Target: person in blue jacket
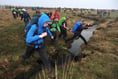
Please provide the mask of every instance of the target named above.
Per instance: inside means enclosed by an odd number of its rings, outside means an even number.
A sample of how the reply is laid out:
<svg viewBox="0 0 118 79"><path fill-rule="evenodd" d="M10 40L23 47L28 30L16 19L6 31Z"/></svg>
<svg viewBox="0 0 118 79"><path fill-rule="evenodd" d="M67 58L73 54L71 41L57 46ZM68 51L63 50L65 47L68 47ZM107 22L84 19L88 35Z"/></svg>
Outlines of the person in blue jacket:
<svg viewBox="0 0 118 79"><path fill-rule="evenodd" d="M83 40L86 45L87 43L87 42L83 36L82 37L81 32L85 29L90 29L90 27L84 27L86 26L85 23L80 22L82 21L77 21L74 25L72 29L72 33L74 33L73 37L66 39L66 43L67 42L74 39L74 38L79 37Z"/></svg>
<svg viewBox="0 0 118 79"><path fill-rule="evenodd" d="M50 62L48 58L48 56L45 49L44 44L44 40L42 39L48 35L51 37L52 40L54 38L51 33L48 27L49 22L50 24L50 19L46 14L42 14L39 18L37 23L34 23L31 27L26 36L26 42L27 48L25 54L23 56L24 61L25 60L29 58L34 51L35 50L37 50L39 52L41 60L43 61L43 63L50 73L51 69L51 65Z"/></svg>

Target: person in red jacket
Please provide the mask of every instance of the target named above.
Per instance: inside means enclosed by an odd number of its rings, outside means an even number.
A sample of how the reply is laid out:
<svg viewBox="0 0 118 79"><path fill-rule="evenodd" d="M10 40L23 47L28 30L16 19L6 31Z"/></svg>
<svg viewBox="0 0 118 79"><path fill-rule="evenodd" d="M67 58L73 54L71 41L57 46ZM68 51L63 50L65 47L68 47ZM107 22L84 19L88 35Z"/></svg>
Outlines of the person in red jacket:
<svg viewBox="0 0 118 79"><path fill-rule="evenodd" d="M50 18L52 21L56 16L59 20L60 18L60 16L55 10Z"/></svg>

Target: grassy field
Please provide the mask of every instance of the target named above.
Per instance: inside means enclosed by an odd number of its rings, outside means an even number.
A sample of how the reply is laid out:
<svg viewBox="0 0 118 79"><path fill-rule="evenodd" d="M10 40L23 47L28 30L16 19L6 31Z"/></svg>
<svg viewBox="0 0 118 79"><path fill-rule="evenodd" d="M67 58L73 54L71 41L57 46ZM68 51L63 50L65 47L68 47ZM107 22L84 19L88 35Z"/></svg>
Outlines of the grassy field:
<svg viewBox="0 0 118 79"><path fill-rule="evenodd" d="M55 70L56 78L57 79L118 79L118 75L117 77L118 71L118 26L118 18L111 17L111 18L106 17L92 16L91 14L85 15L89 17L87 18L80 16L75 12L76 13L70 12L59 12L62 18L64 16L69 16L70 18L68 24L69 28L71 29L75 21L82 19L83 20L87 23L89 22L92 23L97 23L98 25L97 29L94 34L92 38L89 40L88 45L81 45L82 49L81 53L85 55L87 56L83 58L82 57L81 61L70 61L62 66L56 65L53 69ZM46 75L44 70L39 72L35 75L32 76L30 74L35 68L39 66L36 62L39 58L40 57L37 52L34 53L32 57L29 58L29 61L25 66L21 60L21 56L25 51L26 46L24 42L24 22L19 19L21 18L13 19L10 9L0 9L0 79L23 79L23 75L25 79L26 77L24 76L31 76L30 78L31 79L47 79L47 75ZM63 57L68 54L67 48L69 44L67 44L62 40L64 39L58 39L54 45L50 45L50 39L46 37L46 44L45 46L48 52L50 59L56 60L59 57ZM33 15L34 11L30 10L28 10L31 16ZM69 30L68 34L68 38L69 37L73 34ZM112 13L111 16L117 16L116 13ZM97 22L90 18L94 18L98 20Z"/></svg>

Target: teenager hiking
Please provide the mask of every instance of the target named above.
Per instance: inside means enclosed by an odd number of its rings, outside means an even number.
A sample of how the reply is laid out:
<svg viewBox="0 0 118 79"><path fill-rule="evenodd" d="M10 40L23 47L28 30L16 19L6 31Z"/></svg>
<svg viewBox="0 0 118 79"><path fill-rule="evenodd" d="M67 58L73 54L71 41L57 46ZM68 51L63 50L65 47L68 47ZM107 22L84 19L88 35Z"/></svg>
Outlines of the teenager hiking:
<svg viewBox="0 0 118 79"><path fill-rule="evenodd" d="M25 27L31 18L29 14L26 10L27 9L21 9L23 10L23 14L22 15L21 20L24 19Z"/></svg>
<svg viewBox="0 0 118 79"><path fill-rule="evenodd" d="M55 39L50 41L53 42L56 40L57 34L57 29L60 33L60 28L58 22L58 18L56 17L52 20L52 24L50 26L50 30L54 37L54 38Z"/></svg>
<svg viewBox="0 0 118 79"><path fill-rule="evenodd" d="M68 27L67 26L67 22L69 18L68 17L66 18L67 17L62 17L59 21L59 25L61 30L61 34L60 32L59 37L63 36L63 39L66 40Z"/></svg>
<svg viewBox="0 0 118 79"><path fill-rule="evenodd" d="M74 35L70 38L66 39L66 43L67 42L74 39L74 38L79 37L83 40L86 45L87 45L87 41L85 39L81 34L81 32L85 29L90 29L90 27L85 27L86 25L80 21L77 21L74 25L72 29L72 33L74 33Z"/></svg>
<svg viewBox="0 0 118 79"><path fill-rule="evenodd" d="M22 19L23 13L22 9L20 8L18 8L18 14L21 19Z"/></svg>
<svg viewBox="0 0 118 79"><path fill-rule="evenodd" d="M60 16L55 10L50 18L52 21L56 16L59 20L60 18Z"/></svg>
<svg viewBox="0 0 118 79"><path fill-rule="evenodd" d="M18 18L17 17L16 13L16 9L15 8L11 8L11 11L14 19Z"/></svg>
<svg viewBox="0 0 118 79"><path fill-rule="evenodd" d="M27 33L26 38L26 42L27 48L25 54L23 56L24 61L29 58L34 51L35 50L37 50L40 55L40 57L43 62L43 63L47 70L48 75L51 77L53 77L51 69L51 64L48 58L48 56L44 46L44 42L43 38L47 36L48 34L51 38L52 40L53 38L53 37L48 27L48 23L50 23L50 19L46 14L42 14L38 19L38 22L34 22L31 27Z"/></svg>

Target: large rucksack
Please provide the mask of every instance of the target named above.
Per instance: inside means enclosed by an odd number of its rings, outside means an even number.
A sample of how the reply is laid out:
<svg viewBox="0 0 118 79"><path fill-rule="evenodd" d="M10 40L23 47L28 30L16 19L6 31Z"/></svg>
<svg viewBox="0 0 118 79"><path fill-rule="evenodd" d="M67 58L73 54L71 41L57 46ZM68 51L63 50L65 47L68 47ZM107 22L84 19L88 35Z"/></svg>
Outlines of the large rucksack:
<svg viewBox="0 0 118 79"><path fill-rule="evenodd" d="M26 43L26 38L27 34L32 26L32 25L36 24L37 28L34 34L35 36L38 32L38 19L41 17L39 16L36 16L32 17L31 21L26 25L25 30L25 38L24 39Z"/></svg>
<svg viewBox="0 0 118 79"><path fill-rule="evenodd" d="M38 20L40 16L36 16L32 17L31 21L26 25L25 30L25 34L27 34L33 24L36 24L38 27Z"/></svg>
<svg viewBox="0 0 118 79"><path fill-rule="evenodd" d="M82 24L82 23L78 21L78 22L75 23L72 29L72 32L75 33L78 28L79 30L79 28Z"/></svg>

